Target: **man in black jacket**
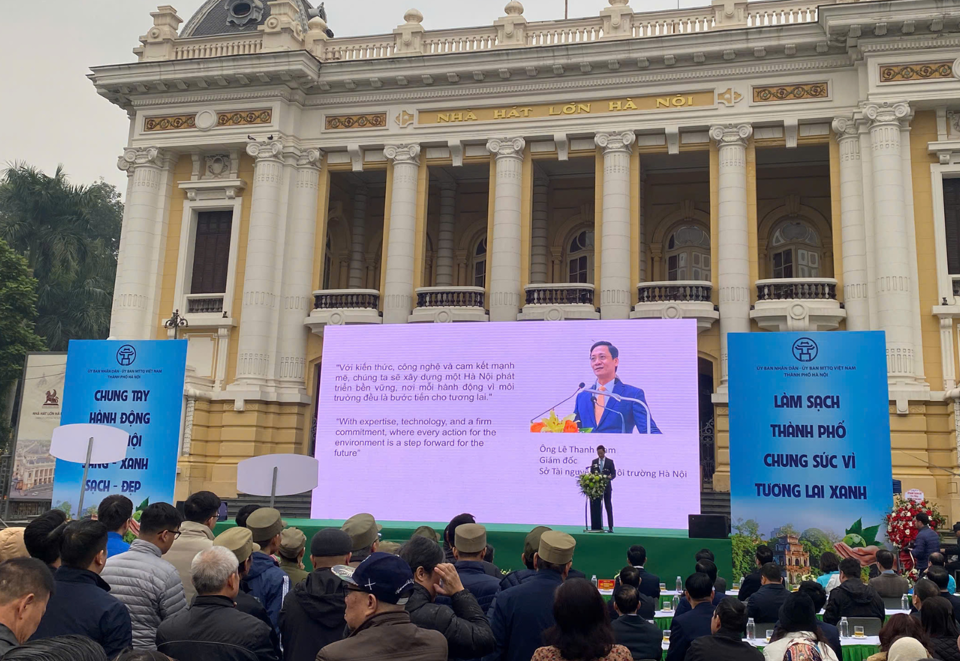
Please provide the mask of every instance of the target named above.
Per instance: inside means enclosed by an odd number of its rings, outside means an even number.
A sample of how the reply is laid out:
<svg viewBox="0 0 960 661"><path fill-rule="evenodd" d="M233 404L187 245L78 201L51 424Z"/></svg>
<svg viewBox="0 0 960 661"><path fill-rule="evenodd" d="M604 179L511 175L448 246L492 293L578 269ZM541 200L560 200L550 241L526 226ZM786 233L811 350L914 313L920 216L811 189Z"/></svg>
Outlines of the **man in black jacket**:
<svg viewBox="0 0 960 661"><path fill-rule="evenodd" d="M648 596L653 600L656 607L659 608L660 602L660 578L656 575L646 570L644 566L647 561L647 554L645 548L640 545L633 545L628 549L627 556L628 564L636 568L639 573L640 583L639 590L640 594ZM614 588L619 587L619 576Z"/></svg>
<svg viewBox="0 0 960 661"><path fill-rule="evenodd" d="M344 618L345 608L345 595L343 581L330 570L335 566L349 564L351 553L351 539L344 531L334 528L329 528L317 532L311 540L310 559L313 569L304 582L297 585L286 597L280 615L279 623L283 645L283 661L314 661L320 649L329 644L343 639L346 625Z"/></svg>
<svg viewBox="0 0 960 661"><path fill-rule="evenodd" d="M192 582L198 594L192 606L163 621L158 628L156 638L158 651L180 661L234 661L244 652L260 661L278 661L270 636L270 626L238 610L234 601L240 587L239 564L235 555L229 550L220 546L214 546L197 554L191 565Z"/></svg>
<svg viewBox="0 0 960 661"><path fill-rule="evenodd" d="M634 659L654 659L662 657L662 633L658 626L647 620L638 613L641 595L635 586L623 583L617 591L614 600L614 606L619 617L611 624L614 634L616 643L627 647Z"/></svg>
<svg viewBox="0 0 960 661"><path fill-rule="evenodd" d="M746 607L737 598L726 597L716 606L711 622L712 635L698 638L692 642L685 657L685 661L762 661L764 657L762 653L751 645L742 641L742 633L747 622Z"/></svg>
<svg viewBox="0 0 960 661"><path fill-rule="evenodd" d="M784 585L780 567L773 562L764 564L761 568L761 588L750 598L747 608L747 616L753 618L756 623L770 623L779 621L779 611L787 597L788 593Z"/></svg>
<svg viewBox="0 0 960 661"><path fill-rule="evenodd" d="M621 588L633 586L637 591L638 599L637 607L635 610L639 617L646 620L654 620L657 606L654 600L646 595L639 592L641 581L638 568L631 566L627 566L622 569L617 577L617 584L614 590L614 598L608 602L609 615L612 622L618 619L619 614L616 608L616 596L619 592Z"/></svg>
<svg viewBox="0 0 960 661"><path fill-rule="evenodd" d="M940 596L948 600L953 608L954 618L960 617L960 598L949 592L948 588L949 582L949 575L943 567L930 564L924 576L936 584L940 591Z"/></svg>
<svg viewBox="0 0 960 661"><path fill-rule="evenodd" d="M527 581L537 574L534 562L534 558L538 550L542 534L552 529L545 526L537 526L524 539L524 550L521 557L525 569L514 571L503 577L500 583L500 590L503 591ZM587 578L583 573L571 567L568 573L568 578Z"/></svg>
<svg viewBox="0 0 960 661"><path fill-rule="evenodd" d="M416 584L406 606L412 622L421 628L439 631L447 640L450 658L471 659L481 657L494 651L496 644L493 632L487 619L474 596L464 588L454 566L443 562L444 556L441 546L423 537L414 537L401 548L398 556L409 564ZM438 594L450 597L451 606L433 603Z"/></svg>
<svg viewBox="0 0 960 661"><path fill-rule="evenodd" d="M743 578L738 595L739 601L745 601L761 588L761 581L760 568L765 564L773 562L773 551L766 545L759 545L756 549L755 554L757 570Z"/></svg>
<svg viewBox="0 0 960 661"><path fill-rule="evenodd" d="M711 625L714 609L711 602L713 597L713 583L708 575L701 573L694 573L686 579L684 594L692 606L692 610L680 616L674 618L671 624L670 642L665 661L685 661L687 651L694 640L704 636L710 636L712 632Z"/></svg>
<svg viewBox="0 0 960 661"><path fill-rule="evenodd" d="M835 625L844 617L874 617L879 619L882 623L885 619L885 610L883 600L872 587L863 583L861 579L861 566L859 560L851 558L844 558L839 564L840 578L841 584L831 591L824 612L823 621Z"/></svg>

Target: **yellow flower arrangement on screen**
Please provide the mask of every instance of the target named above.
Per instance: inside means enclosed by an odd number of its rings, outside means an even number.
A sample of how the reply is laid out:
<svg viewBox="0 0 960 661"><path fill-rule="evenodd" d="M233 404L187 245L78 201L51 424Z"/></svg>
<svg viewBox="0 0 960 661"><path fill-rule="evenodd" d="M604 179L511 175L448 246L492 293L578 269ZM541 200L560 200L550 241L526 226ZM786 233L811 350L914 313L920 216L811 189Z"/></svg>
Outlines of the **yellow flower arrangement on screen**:
<svg viewBox="0 0 960 661"><path fill-rule="evenodd" d="M551 410L550 414L539 422L531 424L530 431L534 433L588 433L593 430L589 428L581 429L578 425L573 414L560 418L557 415L555 411Z"/></svg>

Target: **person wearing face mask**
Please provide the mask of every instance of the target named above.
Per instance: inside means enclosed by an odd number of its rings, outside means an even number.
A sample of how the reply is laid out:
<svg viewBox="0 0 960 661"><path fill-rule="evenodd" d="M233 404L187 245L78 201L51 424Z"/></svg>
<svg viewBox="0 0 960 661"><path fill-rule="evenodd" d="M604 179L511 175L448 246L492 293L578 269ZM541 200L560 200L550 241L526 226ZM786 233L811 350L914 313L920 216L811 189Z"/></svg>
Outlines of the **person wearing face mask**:
<svg viewBox="0 0 960 661"><path fill-rule="evenodd" d="M405 607L413 623L423 628L438 631L446 637L450 658L467 659L479 658L494 651L496 642L489 623L476 599L470 591L465 589L454 566L444 562L444 553L439 545L423 537L414 537L401 548L399 556L410 566L416 584ZM451 606L433 603L438 594L450 597Z"/></svg>
<svg viewBox="0 0 960 661"><path fill-rule="evenodd" d="M33 635L40 623L50 598L55 591L55 584L52 574L44 563L34 558L18 558L0 564L0 656L25 642Z"/></svg>

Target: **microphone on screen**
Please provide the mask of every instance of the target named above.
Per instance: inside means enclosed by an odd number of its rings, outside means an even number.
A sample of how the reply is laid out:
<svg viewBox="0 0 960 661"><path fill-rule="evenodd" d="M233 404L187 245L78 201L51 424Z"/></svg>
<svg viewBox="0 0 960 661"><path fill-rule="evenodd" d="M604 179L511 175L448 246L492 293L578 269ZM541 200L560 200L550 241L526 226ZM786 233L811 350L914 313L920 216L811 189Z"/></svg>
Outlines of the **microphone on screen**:
<svg viewBox="0 0 960 661"><path fill-rule="evenodd" d="M540 414L531 419L530 422L532 424L536 422L544 415L548 413L575 396L582 390L586 387L586 383L582 382L578 385L577 390L572 394L555 405L549 408Z"/></svg>

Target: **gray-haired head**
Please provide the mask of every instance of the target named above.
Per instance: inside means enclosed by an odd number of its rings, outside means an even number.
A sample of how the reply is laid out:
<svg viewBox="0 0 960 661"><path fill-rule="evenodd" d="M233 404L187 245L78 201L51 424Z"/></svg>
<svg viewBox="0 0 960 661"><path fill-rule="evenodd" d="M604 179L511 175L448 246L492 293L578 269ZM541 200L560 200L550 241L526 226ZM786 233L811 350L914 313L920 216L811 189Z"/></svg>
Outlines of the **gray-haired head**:
<svg viewBox="0 0 960 661"><path fill-rule="evenodd" d="M224 590L230 577L238 572L239 563L235 554L226 548L219 546L213 546L197 554L191 564L191 571L192 581L198 595L206 595L217 594Z"/></svg>

